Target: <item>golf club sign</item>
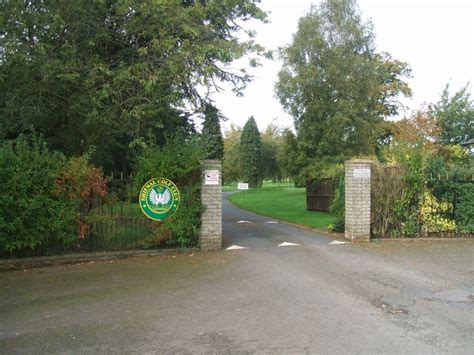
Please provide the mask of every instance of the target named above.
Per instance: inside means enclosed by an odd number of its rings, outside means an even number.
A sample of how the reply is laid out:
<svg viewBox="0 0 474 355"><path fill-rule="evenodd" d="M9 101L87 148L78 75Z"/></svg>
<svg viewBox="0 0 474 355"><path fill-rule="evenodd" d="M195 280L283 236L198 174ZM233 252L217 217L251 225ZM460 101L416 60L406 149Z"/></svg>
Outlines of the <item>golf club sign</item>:
<svg viewBox="0 0 474 355"><path fill-rule="evenodd" d="M159 177L150 180L144 184L140 192L139 197L140 208L145 215L152 220L161 221L170 217L178 210L180 203L180 194L178 189L172 181L165 178Z"/></svg>

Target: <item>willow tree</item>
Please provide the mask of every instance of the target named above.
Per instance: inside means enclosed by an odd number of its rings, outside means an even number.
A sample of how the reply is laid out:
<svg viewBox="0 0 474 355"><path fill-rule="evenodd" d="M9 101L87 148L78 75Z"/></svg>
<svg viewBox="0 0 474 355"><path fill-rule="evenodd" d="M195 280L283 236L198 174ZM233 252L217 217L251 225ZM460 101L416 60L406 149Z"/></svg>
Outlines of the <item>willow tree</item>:
<svg viewBox="0 0 474 355"><path fill-rule="evenodd" d="M308 14L300 18L297 31L289 45L281 49L283 64L276 87L276 93L285 110L293 116L298 137L298 164L305 168L308 175L318 175L327 163L339 162L356 155L372 154L383 129L381 124L387 116L396 115L400 106L399 95L411 95L410 87L402 80L410 74L407 64L394 59L389 54L376 52L373 29L371 23L362 21L357 4L354 0L325 0L318 7L312 6Z"/></svg>

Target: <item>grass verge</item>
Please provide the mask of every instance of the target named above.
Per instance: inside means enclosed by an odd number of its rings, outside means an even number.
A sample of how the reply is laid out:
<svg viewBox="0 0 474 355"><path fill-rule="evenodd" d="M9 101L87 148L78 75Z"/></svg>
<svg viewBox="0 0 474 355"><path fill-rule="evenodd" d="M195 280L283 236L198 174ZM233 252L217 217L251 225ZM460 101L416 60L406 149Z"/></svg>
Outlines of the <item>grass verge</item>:
<svg viewBox="0 0 474 355"><path fill-rule="evenodd" d="M324 229L330 224L336 222L336 217L329 213L306 210L306 195L305 188L283 187L268 187L264 187L250 190L234 194L229 197L230 202L240 208L263 215L292 223L318 229Z"/></svg>

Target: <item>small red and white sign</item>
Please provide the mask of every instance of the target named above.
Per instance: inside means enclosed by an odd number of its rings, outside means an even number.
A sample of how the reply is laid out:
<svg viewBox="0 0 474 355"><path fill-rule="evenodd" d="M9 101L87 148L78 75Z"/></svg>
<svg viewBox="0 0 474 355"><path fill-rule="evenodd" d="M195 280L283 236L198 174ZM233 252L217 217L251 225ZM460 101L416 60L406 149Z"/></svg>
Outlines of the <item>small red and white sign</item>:
<svg viewBox="0 0 474 355"><path fill-rule="evenodd" d="M219 185L219 170L205 170L205 179L204 184L207 185Z"/></svg>

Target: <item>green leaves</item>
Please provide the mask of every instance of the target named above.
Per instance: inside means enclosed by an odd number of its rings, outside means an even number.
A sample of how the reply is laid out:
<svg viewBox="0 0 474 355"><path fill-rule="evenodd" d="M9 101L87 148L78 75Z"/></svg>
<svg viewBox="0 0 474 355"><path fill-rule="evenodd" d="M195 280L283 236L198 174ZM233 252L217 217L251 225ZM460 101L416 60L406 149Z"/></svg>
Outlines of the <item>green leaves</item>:
<svg viewBox="0 0 474 355"><path fill-rule="evenodd" d="M179 189L181 196L181 204L175 215L171 218L158 225L160 235L167 236L166 246L180 247L197 246L201 212L201 201L200 194L201 182L200 178L201 170L200 165L205 153L200 141L196 138L188 140L184 137L176 136L163 147L149 146L138 155L136 163L136 171L133 181L133 191L137 197L144 183L153 178L160 177L165 177L173 181Z"/></svg>
<svg viewBox="0 0 474 355"><path fill-rule="evenodd" d="M306 169L308 175L313 175L312 171L320 170L321 165L337 163L354 156L373 154L379 134L378 127L387 116L396 114L399 106L398 98L400 94L407 95L411 93L407 85L402 79L410 74L406 64L392 59L389 55L376 53L372 25L362 21L355 0L327 0L318 7L312 7L310 12L300 19L298 29L291 44L281 49L280 53L284 62L276 88L276 93L285 110L294 117L298 136L299 160Z"/></svg>
<svg viewBox="0 0 474 355"><path fill-rule="evenodd" d="M240 142L240 157L241 177L243 181L249 183L249 187L256 187L261 186L263 178L263 171L261 170L262 154L262 145L260 135L254 118L251 116L247 121L242 131Z"/></svg>
<svg viewBox="0 0 474 355"><path fill-rule="evenodd" d="M231 71L228 65L234 60L248 54L258 57L266 54L263 48L251 40L243 41L236 37L242 22L253 18L264 21L266 16L252 0L202 1L157 0L147 1L126 1L78 0L73 2L15 1L3 2L0 24L3 34L0 45L4 52L0 69L0 139L10 139L26 132L41 132L52 148L60 150L67 155L81 155L92 146L97 146L93 161L107 170L131 170L130 162L136 152L130 148L130 143L142 138L152 137L160 145L165 144L168 135L177 131L193 132L192 114L200 111L210 99L206 96L223 82L229 82L239 94L251 78L245 72Z"/></svg>
<svg viewBox="0 0 474 355"><path fill-rule="evenodd" d="M66 165L66 158L61 154L49 151L41 139L21 137L14 142L5 142L0 145L0 195L0 256L25 256L62 251L73 243L76 238L76 215L78 211L78 205L73 201L61 198L56 193L56 180Z"/></svg>
<svg viewBox="0 0 474 355"><path fill-rule="evenodd" d="M452 96L449 93L449 85L446 85L439 102L429 108L441 129L441 141L445 144L458 144L463 143L474 137L474 103L470 96L467 85Z"/></svg>
<svg viewBox="0 0 474 355"><path fill-rule="evenodd" d="M203 145L206 152L206 159L213 159L222 160L224 153L224 144L220 125L219 116L219 111L212 105L209 104L205 106L203 127L201 136Z"/></svg>

